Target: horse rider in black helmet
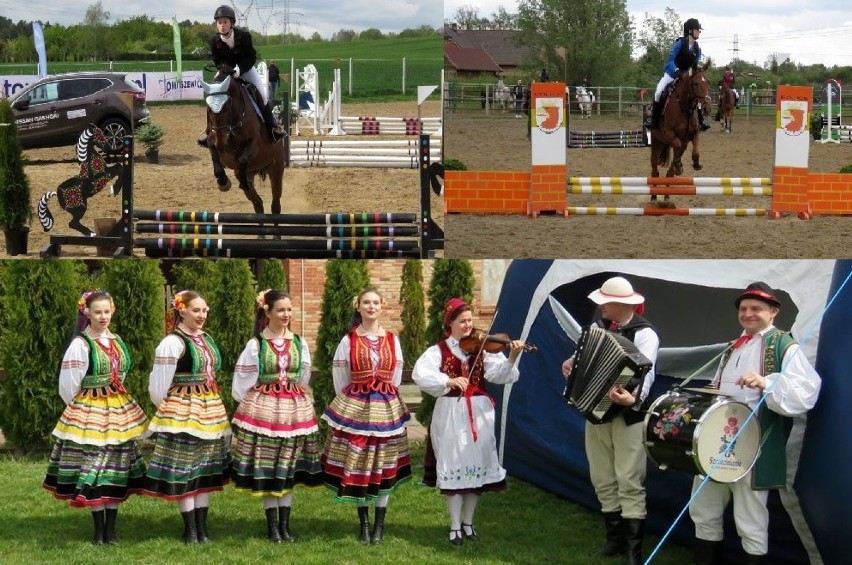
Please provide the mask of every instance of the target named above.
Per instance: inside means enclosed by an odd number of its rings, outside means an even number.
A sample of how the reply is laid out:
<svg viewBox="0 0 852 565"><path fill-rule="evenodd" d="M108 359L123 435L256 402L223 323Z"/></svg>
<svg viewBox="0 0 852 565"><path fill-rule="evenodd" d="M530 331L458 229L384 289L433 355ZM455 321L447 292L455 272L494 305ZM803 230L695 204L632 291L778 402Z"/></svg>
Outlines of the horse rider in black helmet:
<svg viewBox="0 0 852 565"><path fill-rule="evenodd" d="M262 99L261 111L274 141L279 141L285 134L284 130L275 120L268 98L267 89L263 87L261 78L254 67L257 60L257 54L253 46L252 36L249 32L234 27L236 20L236 15L233 7L222 5L216 9L214 15L217 31L211 42L211 53L214 65L219 69L223 65L230 66L233 70L233 79L239 78L255 86ZM207 147L207 133L205 132L197 141L199 145Z"/></svg>
<svg viewBox="0 0 852 565"><path fill-rule="evenodd" d="M684 72L691 68L695 68L701 58L701 50L697 40L702 30L699 20L691 18L684 23L683 36L675 40L664 68L664 73L658 84L655 92L651 123L646 125L652 129L658 129L662 111L660 102L662 94L669 85ZM705 122L703 112L699 111L698 116L701 131L709 130L711 126Z"/></svg>

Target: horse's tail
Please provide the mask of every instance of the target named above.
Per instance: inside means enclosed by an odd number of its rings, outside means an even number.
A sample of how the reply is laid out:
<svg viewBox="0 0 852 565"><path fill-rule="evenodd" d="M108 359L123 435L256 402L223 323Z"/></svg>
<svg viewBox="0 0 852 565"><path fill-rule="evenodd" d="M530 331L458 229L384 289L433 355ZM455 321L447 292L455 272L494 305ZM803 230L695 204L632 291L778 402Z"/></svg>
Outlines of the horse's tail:
<svg viewBox="0 0 852 565"><path fill-rule="evenodd" d="M665 144L660 153L659 160L659 165L664 166L668 165L669 159L670 147Z"/></svg>
<svg viewBox="0 0 852 565"><path fill-rule="evenodd" d="M54 219L48 207L48 203L51 198L57 195L56 191L47 191L41 198L37 208L38 218L45 232L50 231L54 224Z"/></svg>

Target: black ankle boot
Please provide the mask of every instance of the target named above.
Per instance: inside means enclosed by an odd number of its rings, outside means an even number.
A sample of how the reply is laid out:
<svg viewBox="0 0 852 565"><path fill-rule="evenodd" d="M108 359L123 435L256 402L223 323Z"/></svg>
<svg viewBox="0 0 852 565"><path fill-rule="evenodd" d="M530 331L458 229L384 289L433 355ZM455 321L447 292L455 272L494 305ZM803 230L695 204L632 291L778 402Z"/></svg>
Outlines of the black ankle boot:
<svg viewBox="0 0 852 565"><path fill-rule="evenodd" d="M596 556L607 557L625 553L627 546L627 541L625 535L625 527L620 510L612 512L603 512L606 540L605 544L596 554Z"/></svg>
<svg viewBox="0 0 852 565"><path fill-rule="evenodd" d="M94 533L92 541L93 545L100 545L104 543L105 525L105 513L102 509L101 511L95 511L91 512L94 524Z"/></svg>
<svg viewBox="0 0 852 565"><path fill-rule="evenodd" d="M369 544L370 542L369 508L366 506L358 506L358 513L360 525L360 532L359 541L363 544Z"/></svg>
<svg viewBox="0 0 852 565"><path fill-rule="evenodd" d="M712 541L700 539L696 539L694 546L694 565L722 565L723 541Z"/></svg>
<svg viewBox="0 0 852 565"><path fill-rule="evenodd" d="M117 509L111 509L107 508L105 511L105 523L104 542L108 544L116 544L116 529Z"/></svg>
<svg viewBox="0 0 852 565"><path fill-rule="evenodd" d="M205 543L210 541L207 530L207 521L208 507L197 507L194 511L197 536L198 543Z"/></svg>
<svg viewBox="0 0 852 565"><path fill-rule="evenodd" d="M385 517L387 509L386 507L375 507L375 517L374 524L370 540L372 544L381 544L383 540L383 532Z"/></svg>
<svg viewBox="0 0 852 565"><path fill-rule="evenodd" d="M626 565L642 565L643 561L642 556L642 546L644 535L645 519L624 518L624 528L627 546L627 556Z"/></svg>
<svg viewBox="0 0 852 565"><path fill-rule="evenodd" d="M267 525L267 533L269 541L273 543L281 543L282 539L279 530L279 524L278 509L273 507L265 510Z"/></svg>
<svg viewBox="0 0 852 565"><path fill-rule="evenodd" d="M192 511L180 512L184 523L183 540L185 544L197 544L198 541L195 518L195 512L191 510Z"/></svg>
<svg viewBox="0 0 852 565"><path fill-rule="evenodd" d="M279 531L281 540L285 542L296 542L296 537L289 531L289 524L291 511L291 507L287 506L279 507Z"/></svg>

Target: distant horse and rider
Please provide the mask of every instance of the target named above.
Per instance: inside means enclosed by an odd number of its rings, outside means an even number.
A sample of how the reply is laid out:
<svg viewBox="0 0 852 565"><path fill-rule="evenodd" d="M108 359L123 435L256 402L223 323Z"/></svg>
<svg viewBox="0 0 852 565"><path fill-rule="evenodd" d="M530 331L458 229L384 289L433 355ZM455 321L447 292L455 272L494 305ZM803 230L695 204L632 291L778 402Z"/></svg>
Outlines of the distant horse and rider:
<svg viewBox="0 0 852 565"><path fill-rule="evenodd" d="M729 133L731 132L734 110L736 106L736 93L723 81L719 81L719 102L717 107L716 120L721 123L722 131Z"/></svg>
<svg viewBox="0 0 852 565"><path fill-rule="evenodd" d="M494 89L494 92L492 108L496 107L503 111L509 109L512 105L512 99L511 90L505 84L501 77L498 81Z"/></svg>
<svg viewBox="0 0 852 565"><path fill-rule="evenodd" d="M585 86L581 85L576 87L575 92L575 96L578 102L581 116L585 118L590 118L592 114L593 105L595 101L595 97L593 92L589 87L588 90Z"/></svg>

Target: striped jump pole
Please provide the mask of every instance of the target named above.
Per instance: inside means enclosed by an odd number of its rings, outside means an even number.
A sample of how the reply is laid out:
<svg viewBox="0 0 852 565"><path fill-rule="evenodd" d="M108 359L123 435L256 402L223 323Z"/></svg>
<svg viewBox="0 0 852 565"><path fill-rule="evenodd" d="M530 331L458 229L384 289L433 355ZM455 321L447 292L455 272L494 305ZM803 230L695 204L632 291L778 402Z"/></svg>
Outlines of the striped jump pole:
<svg viewBox="0 0 852 565"><path fill-rule="evenodd" d="M766 209L754 208L663 208L649 207L645 208L639 207L572 207L568 206L567 215L598 215L643 216L664 216L668 215L679 216L766 216Z"/></svg>
<svg viewBox="0 0 852 565"><path fill-rule="evenodd" d="M324 166L366 168L401 168L414 169L419 168L419 160L422 149L419 140L324 140L290 141L290 166L301 167L320 167ZM435 140L430 147L433 158L441 159L441 140Z"/></svg>
<svg viewBox="0 0 852 565"><path fill-rule="evenodd" d="M568 148L598 148L645 147L648 145L648 140L644 130L625 130L623 131L570 131L568 137Z"/></svg>
<svg viewBox="0 0 852 565"><path fill-rule="evenodd" d="M769 196L773 195L771 179L762 177L751 178L747 177L570 177L568 191L572 194L648 195L719 196Z"/></svg>

